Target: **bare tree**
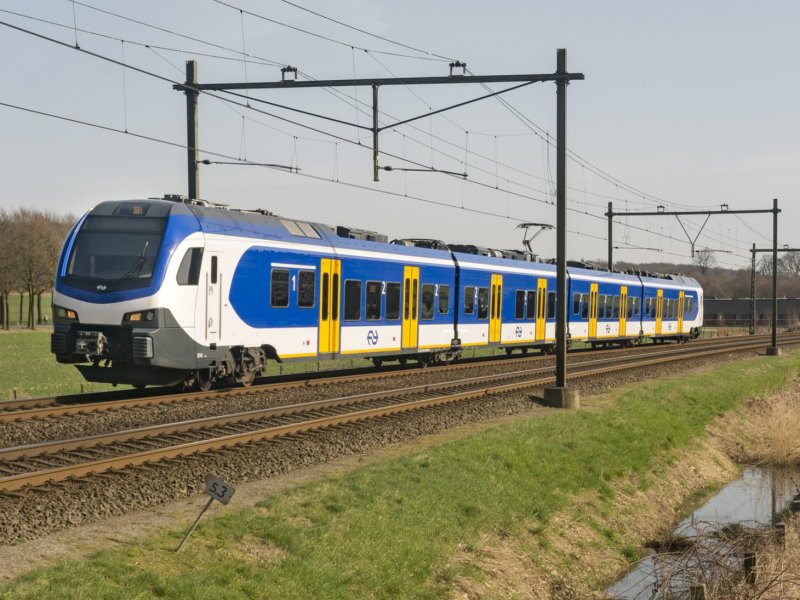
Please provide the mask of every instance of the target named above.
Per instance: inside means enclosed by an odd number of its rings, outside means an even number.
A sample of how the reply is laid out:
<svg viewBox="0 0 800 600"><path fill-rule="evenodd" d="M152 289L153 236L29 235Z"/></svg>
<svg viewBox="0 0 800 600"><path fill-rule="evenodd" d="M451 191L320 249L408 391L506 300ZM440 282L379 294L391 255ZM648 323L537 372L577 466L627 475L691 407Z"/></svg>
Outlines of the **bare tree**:
<svg viewBox="0 0 800 600"><path fill-rule="evenodd" d="M692 263L698 267L704 275L710 267L715 267L716 261L713 250L707 249L701 249L695 251Z"/></svg>
<svg viewBox="0 0 800 600"><path fill-rule="evenodd" d="M791 275L800 276L800 252L786 252L779 261L779 268L781 272Z"/></svg>

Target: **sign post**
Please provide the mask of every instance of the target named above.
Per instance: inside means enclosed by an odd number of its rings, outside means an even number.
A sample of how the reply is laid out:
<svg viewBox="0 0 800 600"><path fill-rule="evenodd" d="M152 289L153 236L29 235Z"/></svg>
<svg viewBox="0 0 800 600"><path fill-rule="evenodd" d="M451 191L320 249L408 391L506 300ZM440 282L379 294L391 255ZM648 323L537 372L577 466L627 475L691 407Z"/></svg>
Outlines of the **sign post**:
<svg viewBox="0 0 800 600"><path fill-rule="evenodd" d="M176 553L180 551L189 537L195 529L204 513L209 509L212 503L216 500L226 506L236 490L233 487L214 475L210 474L205 477L205 492L210 496L208 501L205 505L184 537L175 551Z"/></svg>

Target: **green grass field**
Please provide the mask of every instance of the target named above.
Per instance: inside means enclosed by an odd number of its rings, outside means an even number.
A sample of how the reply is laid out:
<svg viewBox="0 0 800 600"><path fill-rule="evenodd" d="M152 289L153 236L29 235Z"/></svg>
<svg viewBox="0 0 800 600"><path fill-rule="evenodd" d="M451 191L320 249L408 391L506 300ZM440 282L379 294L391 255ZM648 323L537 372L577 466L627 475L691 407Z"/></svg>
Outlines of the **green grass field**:
<svg viewBox="0 0 800 600"><path fill-rule="evenodd" d="M711 421L753 397L765 395L790 383L800 366L800 354L790 355L737 362L692 377L648 382L619 393L609 406L601 410L554 411L540 418L521 419L408 456L377 463L266 498L258 507L236 510L235 503L225 508L225 515L205 518L182 554L172 553L184 531L171 531L116 551L101 551L88 561L70 561L25 575L0 590L4 598L237 598L450 598L456 577L482 577L475 567L456 559L461 549L479 548L484 537L499 532L512 539L534 535L527 549L533 559L550 544L545 536L550 518L559 511L574 512L573 519L597 529L605 546L628 560L638 553L631 531L604 530L595 517L612 510L615 481L627 481L647 490L659 468L685 450L697 447ZM582 570L567 553L563 556L564 568ZM570 504L574 498L594 498L591 504Z"/></svg>

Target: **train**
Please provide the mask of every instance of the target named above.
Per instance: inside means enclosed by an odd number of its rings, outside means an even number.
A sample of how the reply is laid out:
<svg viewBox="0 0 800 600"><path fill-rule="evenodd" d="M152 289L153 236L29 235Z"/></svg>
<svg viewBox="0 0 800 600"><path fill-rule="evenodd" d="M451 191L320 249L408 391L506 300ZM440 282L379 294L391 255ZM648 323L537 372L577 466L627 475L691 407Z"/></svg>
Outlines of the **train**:
<svg viewBox="0 0 800 600"><path fill-rule="evenodd" d="M87 381L142 386L185 386L204 391L213 385L248 384L267 372L268 363L362 357L379 366L386 361L415 361L424 366L457 360L466 348L497 347L507 352L554 351L556 330L556 264L534 260L529 252L493 250L426 239L392 240L372 232L281 217L265 210L236 210L217 204L168 195L157 199L105 201L88 211L69 232L58 262L54 288L51 351L59 363L74 364ZM568 343L582 341L591 347L688 340L699 336L703 319L703 290L696 280L684 276L610 272L575 263L567 263Z"/></svg>

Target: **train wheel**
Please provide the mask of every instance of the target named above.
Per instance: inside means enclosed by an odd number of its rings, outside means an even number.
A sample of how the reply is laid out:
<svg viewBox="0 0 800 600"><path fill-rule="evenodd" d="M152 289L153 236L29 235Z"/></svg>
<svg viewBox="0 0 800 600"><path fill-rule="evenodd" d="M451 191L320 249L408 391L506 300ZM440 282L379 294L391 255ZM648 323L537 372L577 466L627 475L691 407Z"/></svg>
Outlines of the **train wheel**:
<svg viewBox="0 0 800 600"><path fill-rule="evenodd" d="M505 351L507 355L507 356L511 356L513 352L513 349L511 348L506 348Z"/></svg>
<svg viewBox="0 0 800 600"><path fill-rule="evenodd" d="M237 380L237 382L244 387L250 387L254 381L256 373L254 371L250 371L244 376Z"/></svg>
<svg viewBox="0 0 800 600"><path fill-rule="evenodd" d="M381 367L383 363L383 361L382 359L378 357L374 357L373 359L372 357L372 362L375 367Z"/></svg>
<svg viewBox="0 0 800 600"><path fill-rule="evenodd" d="M404 365L408 364L407 363L407 359L406 357L402 357L398 359L399 364Z"/></svg>
<svg viewBox="0 0 800 600"><path fill-rule="evenodd" d="M210 390L212 386L212 382L211 380L209 371L206 369L202 369L195 372L194 381L194 388L198 391L205 392Z"/></svg>

